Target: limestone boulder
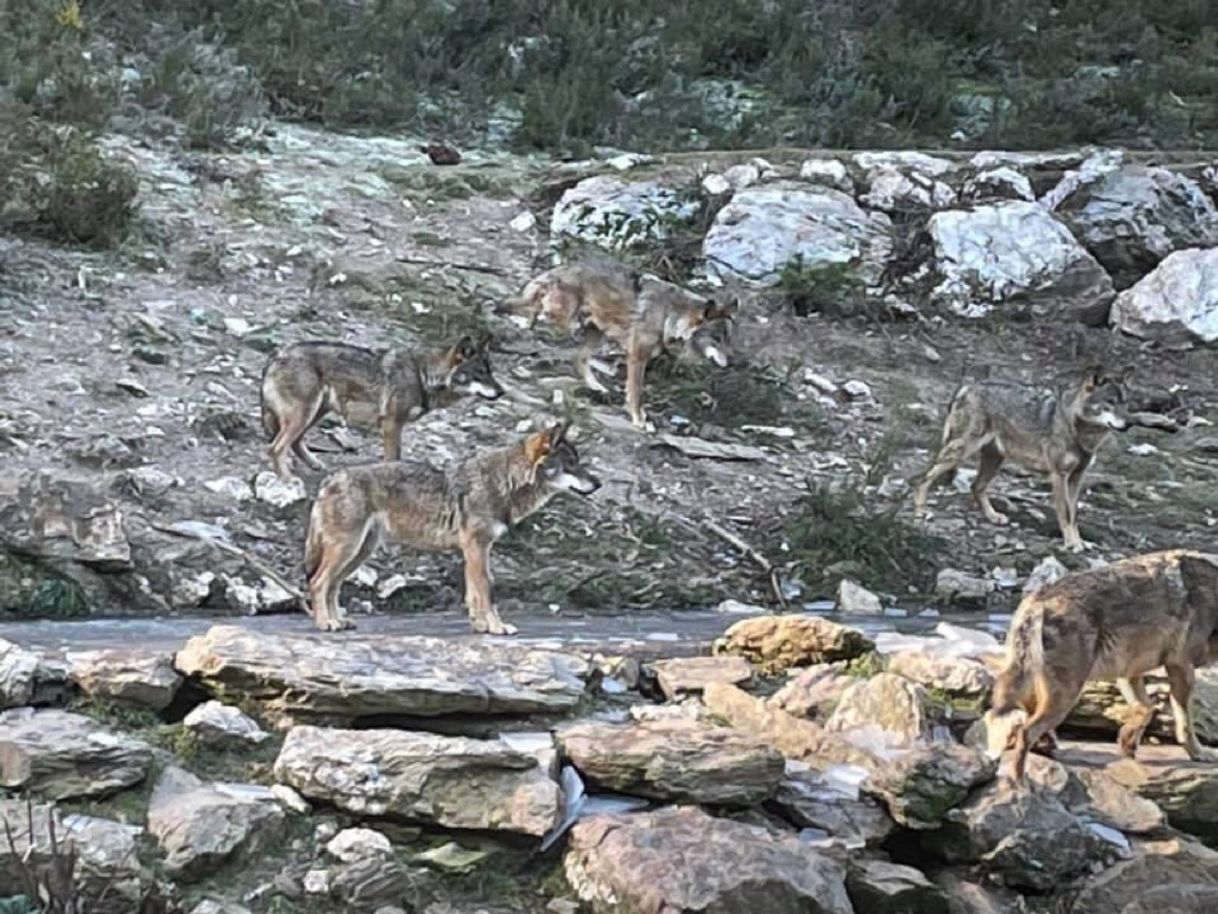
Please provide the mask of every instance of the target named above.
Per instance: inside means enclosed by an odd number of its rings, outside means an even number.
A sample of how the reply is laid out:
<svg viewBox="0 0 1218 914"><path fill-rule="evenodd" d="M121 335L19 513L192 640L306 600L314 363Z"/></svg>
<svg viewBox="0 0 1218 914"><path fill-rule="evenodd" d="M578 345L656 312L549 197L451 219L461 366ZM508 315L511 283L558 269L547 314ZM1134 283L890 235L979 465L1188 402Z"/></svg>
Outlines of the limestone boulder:
<svg viewBox="0 0 1218 914"><path fill-rule="evenodd" d="M777 749L789 760L803 761L816 766L839 764L858 765L869 768L879 763L878 759L866 749L852 744L839 734L829 731L815 722L797 717L733 686L722 684L710 684L704 692L703 700L711 714L731 726L748 734Z"/></svg>
<svg viewBox="0 0 1218 914"><path fill-rule="evenodd" d="M1177 251L1166 256L1155 269L1135 284L1118 295L1112 307L1111 318L1112 325L1136 337L1172 343L1183 342L1211 344L1218 340L1218 246L1207 249L1189 249Z"/></svg>
<svg viewBox="0 0 1218 914"><path fill-rule="evenodd" d="M862 632L820 617L790 614L766 616L742 620L732 625L715 644L715 654L739 654L769 674L782 672L793 666L806 666L840 660L851 660L871 650L875 646Z"/></svg>
<svg viewBox="0 0 1218 914"><path fill-rule="evenodd" d="M1121 914L1194 914L1210 914L1218 909L1218 884L1181 884L1183 885L1158 886L1147 890L1139 895L1122 909Z"/></svg>
<svg viewBox="0 0 1218 914"><path fill-rule="evenodd" d="M30 704L33 698L36 677L39 665L39 656L7 640L0 639L0 710L25 706Z"/></svg>
<svg viewBox="0 0 1218 914"><path fill-rule="evenodd" d="M827 269L845 272L867 285L877 283L892 249L891 224L885 215L863 211L849 194L832 188L789 181L778 181L746 188L735 195L717 215L704 240L702 251L709 273L718 279L740 281L760 286L776 286L786 266L797 261L809 272Z"/></svg>
<svg viewBox="0 0 1218 914"><path fill-rule="evenodd" d="M1107 914L1121 910L1132 901L1142 898L1152 890L1187 885L1218 885L1218 853L1197 842L1181 838L1169 838L1158 840L1134 841L1132 856L1115 864L1088 882L1076 896L1071 910L1073 914ZM1165 914L1171 909L1159 908Z"/></svg>
<svg viewBox="0 0 1218 914"><path fill-rule="evenodd" d="M786 683L768 699L770 704L798 717L825 722L830 716L845 692L857 684L859 680L840 671L841 664L826 664L793 670Z"/></svg>
<svg viewBox="0 0 1218 914"><path fill-rule="evenodd" d="M934 721L929 695L924 687L894 673L885 672L853 684L844 691L835 709L825 724L827 730L842 733L863 728L880 728L885 746L907 748L929 739Z"/></svg>
<svg viewBox="0 0 1218 914"><path fill-rule="evenodd" d="M1197 183L1185 176L1162 167L1125 164L1079 184L1056 205L1056 213L1112 276L1118 288L1128 287L1153 269L1167 255L1186 248L1203 248L1218 245L1218 209Z"/></svg>
<svg viewBox="0 0 1218 914"><path fill-rule="evenodd" d="M949 914L949 902L944 892L916 868L879 860L850 860L847 878L847 889L855 911L870 914Z"/></svg>
<svg viewBox="0 0 1218 914"><path fill-rule="evenodd" d="M111 649L69 653L66 658L71 667L70 679L87 695L124 705L160 712L171 704L182 682L182 676L174 670L170 656L137 650Z"/></svg>
<svg viewBox="0 0 1218 914"><path fill-rule="evenodd" d="M577 896L595 914L634 914L638 912L713 912L730 914L853 914L841 866L791 837L779 837L761 828L710 816L695 808L670 807L650 813L592 817L575 824L564 860L566 878Z"/></svg>
<svg viewBox="0 0 1218 914"><path fill-rule="evenodd" d="M138 783L146 777L152 758L152 749L139 740L110 731L85 716L60 710L20 708L0 713L0 786L34 793L52 799L105 796Z"/></svg>
<svg viewBox="0 0 1218 914"><path fill-rule="evenodd" d="M188 713L182 722L186 730L194 735L199 744L218 749L235 749L253 747L261 744L271 737L254 720L235 707L211 700L197 706Z"/></svg>
<svg viewBox="0 0 1218 914"><path fill-rule="evenodd" d="M1002 200L1020 200L1032 202L1036 199L1035 191L1029 178L1017 169L1010 166L1001 166L979 170L965 182L960 195L963 200L972 203L990 203Z"/></svg>
<svg viewBox="0 0 1218 914"><path fill-rule="evenodd" d="M932 211L948 208L957 202L957 194L949 184L928 175L892 167L880 167L872 170L867 176L868 190L860 199L868 208L894 214L920 210Z"/></svg>
<svg viewBox="0 0 1218 914"><path fill-rule="evenodd" d="M978 700L988 694L993 684L994 674L986 664L973 658L953 656L918 650L902 650L887 657L887 670L904 678L955 698Z"/></svg>
<svg viewBox="0 0 1218 914"><path fill-rule="evenodd" d="M503 715L555 712L571 710L583 697L590 664L577 655L490 640L476 641L405 636L389 639L351 635L336 639L315 635L268 634L222 624L191 640L176 654L175 667L215 692L245 696L270 716L344 722L372 716L393 715L428 717L455 714Z"/></svg>
<svg viewBox="0 0 1218 914"><path fill-rule="evenodd" d="M154 788L148 810L148 828L164 855L165 870L179 881L194 881L213 874L223 864L242 855L252 854L277 834L285 819L283 809L269 788L258 785L218 783L209 783L180 768L170 767L162 773Z"/></svg>
<svg viewBox="0 0 1218 914"><path fill-rule="evenodd" d="M864 792L879 799L897 823L913 830L928 830L938 827L950 810L964 802L974 788L993 780L997 767L995 762L980 752L965 746L949 743L939 743L911 750L874 768L863 785Z"/></svg>
<svg viewBox="0 0 1218 914"><path fill-rule="evenodd" d="M1081 246L1068 229L1041 206L1025 201L1012 201L974 207L971 211L952 210L935 213L928 223L938 281L933 291L934 299L963 317L975 317L1019 307L1055 320L1076 320L1092 324L1105 322L1115 292L1110 278L1096 259Z"/></svg>
<svg viewBox="0 0 1218 914"><path fill-rule="evenodd" d="M52 831L60 857L70 853L77 861L71 878L78 908L91 914L132 914L146 898L153 903L159 898L163 900L163 888L139 861L137 841L142 829L102 818L77 814L63 815L49 804L27 804L24 800L0 800L0 855L0 891L21 885L22 865L37 875L49 876L54 872L56 856L52 849Z"/></svg>
<svg viewBox="0 0 1218 914"><path fill-rule="evenodd" d="M860 771L850 770L841 772L833 767L822 772L803 764L789 762L783 778L773 799L767 806L788 821L801 828L817 829L842 842L848 847L873 847L882 844L895 829L895 823L877 800L859 794L857 787L849 789Z"/></svg>
<svg viewBox="0 0 1218 914"><path fill-rule="evenodd" d="M392 817L450 828L513 832L538 838L555 826L563 804L560 788L534 754L512 748L503 742L398 730L343 730L300 725L289 732L274 766L275 777L310 800L324 801L359 816Z"/></svg>
<svg viewBox="0 0 1218 914"><path fill-rule="evenodd" d="M589 783L610 791L660 800L718 805L752 806L772 797L784 773L784 760L781 752L734 728L706 725L685 720L660 723L634 723L623 725L596 723L577 724L559 731L558 740L564 754Z"/></svg>
<svg viewBox="0 0 1218 914"><path fill-rule="evenodd" d="M1162 752L1163 747L1142 746L1138 758L1116 761L1105 769L1106 774L1123 787L1163 810L1173 827L1211 840L1218 839L1218 769L1212 763L1189 761L1176 752Z"/></svg>
<svg viewBox="0 0 1218 914"><path fill-rule="evenodd" d="M687 695L701 693L709 682L719 682L734 685L741 685L751 680L754 671L746 659L738 656L726 655L714 657L669 658L652 662L650 668L660 689L668 700L673 701Z"/></svg>
<svg viewBox="0 0 1218 914"><path fill-rule="evenodd" d="M691 220L698 213L699 201L657 181L625 181L610 174L586 178L565 192L553 209L550 227L551 235L557 238L565 236L592 243L608 249L626 248L638 243L658 240L666 236L673 221Z"/></svg>
<svg viewBox="0 0 1218 914"><path fill-rule="evenodd" d="M1051 794L1017 787L1007 778L983 787L957 808L946 812L940 829L922 835L922 845L951 863L977 863L1012 887L1043 892L1116 861L1118 851Z"/></svg>

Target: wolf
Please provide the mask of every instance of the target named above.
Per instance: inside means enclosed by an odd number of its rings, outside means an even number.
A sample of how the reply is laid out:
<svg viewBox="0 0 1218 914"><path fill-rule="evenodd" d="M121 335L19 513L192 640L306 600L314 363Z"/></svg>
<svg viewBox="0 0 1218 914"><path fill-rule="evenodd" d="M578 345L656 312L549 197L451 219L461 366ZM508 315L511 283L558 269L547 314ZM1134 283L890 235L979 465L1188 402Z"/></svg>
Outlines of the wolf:
<svg viewBox="0 0 1218 914"><path fill-rule="evenodd" d="M270 358L264 370L261 388L262 422L270 442L269 453L273 467L281 478L289 478L288 449L316 471L325 468L302 441L306 431L330 411L338 412L351 425L380 430L385 460L397 460L400 456L402 427L429 411L447 404L464 395L474 395L491 400L501 397L504 391L493 375L488 352L490 336L477 341L467 334L453 345L437 351L375 350L332 342L304 342L283 347Z"/></svg>
<svg viewBox="0 0 1218 914"><path fill-rule="evenodd" d="M476 454L446 471L416 461L387 462L344 469L325 480L311 509L304 559L315 625L321 630L336 631L350 626L337 601L342 582L386 540L430 551L460 551L464 557L465 602L474 632L513 635L516 627L503 623L495 607L492 590L491 547L516 523L546 505L557 493L570 492L586 497L600 488L601 482L582 465L578 451L567 438L568 425L557 424L509 446Z"/></svg>
<svg viewBox="0 0 1218 914"><path fill-rule="evenodd" d="M1191 759L1215 761L1218 754L1199 743L1191 720L1190 703L1196 668L1218 660L1218 555L1179 549L1134 556L1096 569L1071 574L1026 596L1013 616L1008 635L1005 668L997 677L985 718L990 752L996 757L1010 741L1015 745L1014 778L1023 782L1028 749L1062 723L1075 705L1087 680L1114 680L1136 713L1121 729L1118 742L1123 753L1132 757L1155 712L1144 683L1144 675L1162 665L1168 678L1177 739Z"/></svg>
<svg viewBox="0 0 1218 914"><path fill-rule="evenodd" d="M647 363L661 352L682 346L722 368L729 364L719 334L736 315L740 306L737 299L726 302L709 299L609 259L568 263L543 272L528 283L519 295L495 310L529 317L531 328L541 319L583 338L575 365L586 387L602 393L607 390L593 372L593 355L606 339L625 351L627 364L626 407L634 426L645 429L649 423L641 400Z"/></svg>
<svg viewBox="0 0 1218 914"><path fill-rule="evenodd" d="M922 516L930 489L975 454L979 456L979 467L972 488L972 496L989 522L1004 525L1008 518L993 507L986 490L1005 460L1009 458L1027 469L1050 476L1054 508L1066 549L1077 552L1085 548L1077 524L1077 504L1083 475L1110 433L1128 428L1125 412L1128 372L1118 377L1092 368L1077 382L1055 390L999 380L988 380L962 384L953 395L942 430L941 447L914 493L915 512Z"/></svg>

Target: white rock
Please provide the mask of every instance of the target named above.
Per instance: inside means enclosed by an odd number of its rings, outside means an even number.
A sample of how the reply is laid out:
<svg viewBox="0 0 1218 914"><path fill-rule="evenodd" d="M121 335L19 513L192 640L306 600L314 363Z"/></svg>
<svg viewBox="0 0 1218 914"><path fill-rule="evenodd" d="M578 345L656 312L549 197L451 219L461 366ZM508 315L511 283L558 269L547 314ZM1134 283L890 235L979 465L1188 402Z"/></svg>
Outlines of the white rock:
<svg viewBox="0 0 1218 914"><path fill-rule="evenodd" d="M847 395L853 399L871 399L873 395L872 389L866 382L859 380L849 380L842 385L842 389Z"/></svg>
<svg viewBox="0 0 1218 914"><path fill-rule="evenodd" d="M1182 339L1207 343L1218 341L1218 247L1206 250L1194 249L1179 251L1165 257L1156 269L1136 284L1118 295L1111 310L1111 324L1136 337L1170 340Z"/></svg>
<svg viewBox="0 0 1218 914"><path fill-rule="evenodd" d="M1075 239L1068 229L1037 205L1019 200L977 207L971 211L947 211L934 214L927 225L935 250L935 267L940 280L932 295L960 316L980 317L1005 304L1025 304L1044 310L1057 319L1077 319L1092 323L1104 319L1114 293L1112 282L1098 262Z"/></svg>
<svg viewBox="0 0 1218 914"><path fill-rule="evenodd" d="M271 792L284 808L299 815L309 815L312 811L312 806L294 789L286 785L277 783L270 786Z"/></svg>
<svg viewBox="0 0 1218 914"><path fill-rule="evenodd" d="M845 268L864 284L877 282L892 249L891 224L884 214L864 212L847 193L786 180L744 188L718 214L702 245L709 275L723 282L732 279L763 286L776 285L785 266L800 258L804 269Z"/></svg>
<svg viewBox="0 0 1218 914"><path fill-rule="evenodd" d="M535 229L537 222L535 215L530 211L527 210L520 213L511 220L509 224L512 229L517 232L524 233L530 232Z"/></svg>
<svg viewBox="0 0 1218 914"><path fill-rule="evenodd" d="M849 579L843 578L839 585L836 608L840 612L847 613L878 614L882 613L883 607L880 599L876 594Z"/></svg>
<svg viewBox="0 0 1218 914"><path fill-rule="evenodd" d="M313 869L306 872L303 879L303 887L306 894L315 895L329 895L330 889L330 879L329 872L325 869Z"/></svg>
<svg viewBox="0 0 1218 914"><path fill-rule="evenodd" d="M1042 587L1059 580L1067 574L1067 569L1055 556L1048 556L1039 563L1029 575L1023 585L1022 592L1025 596L1038 590Z"/></svg>
<svg viewBox="0 0 1218 914"><path fill-rule="evenodd" d="M858 167L865 171L882 168L887 168L916 173L932 177L939 177L952 170L954 166L950 160L912 151L864 151L854 155L853 160Z"/></svg>
<svg viewBox="0 0 1218 914"><path fill-rule="evenodd" d="M23 706L29 703L33 695L35 678L39 663L38 656L19 646L6 640L0 639L0 710Z"/></svg>
<svg viewBox="0 0 1218 914"><path fill-rule="evenodd" d="M655 181L629 183L613 176L603 175L586 179L566 191L555 206L551 221L551 234L556 237L567 236L594 243L611 250L641 241L662 239L667 233L667 218L691 220L699 208L696 201L683 198L678 192Z"/></svg>
<svg viewBox="0 0 1218 914"><path fill-rule="evenodd" d="M202 571L190 575L174 578L171 594L171 601L174 608L196 608L210 595L212 584L216 577L215 573L210 571Z"/></svg>
<svg viewBox="0 0 1218 914"><path fill-rule="evenodd" d="M303 501L307 498L307 491L303 481L298 477L292 477L284 481L271 471L262 471L254 479L254 493L256 498L277 508L285 508Z"/></svg>
<svg viewBox="0 0 1218 914"><path fill-rule="evenodd" d="M326 844L325 850L332 856L344 863L349 863L372 857L390 856L393 852L392 843L383 833L364 827L343 829Z"/></svg>
<svg viewBox="0 0 1218 914"><path fill-rule="evenodd" d="M378 580L378 575L376 570L366 565L364 565L354 571L348 580L358 586L371 589L375 586Z"/></svg>
<svg viewBox="0 0 1218 914"><path fill-rule="evenodd" d="M1067 198L1084 186L1098 180L1121 166L1125 158L1124 151L1115 149L1099 149L1081 163L1079 167L1066 173L1058 183L1041 197L1040 204L1050 210L1054 210Z"/></svg>
<svg viewBox="0 0 1218 914"><path fill-rule="evenodd" d="M407 586L409 582L406 576L401 574L395 574L381 581L377 587L377 595L379 599L384 600L389 598L398 591Z"/></svg>
<svg viewBox="0 0 1218 914"><path fill-rule="evenodd" d="M704 177L701 182L702 189L709 195L716 196L728 193L732 190L732 186L724 176L719 174L709 174Z"/></svg>
<svg viewBox="0 0 1218 914"><path fill-rule="evenodd" d="M1023 174L1010 167L1000 167L978 172L966 183L961 195L969 200L1004 199L1014 199L1035 202L1036 196L1030 180Z"/></svg>
<svg viewBox="0 0 1218 914"><path fill-rule="evenodd" d="M233 336L242 337L247 335L251 332L252 328L251 324L243 318L235 317L227 317L222 320L226 331Z"/></svg>
<svg viewBox="0 0 1218 914"><path fill-rule="evenodd" d="M800 178L815 183L826 185L850 194L854 193L854 184L844 164L836 159L808 159L803 162L800 168Z"/></svg>
<svg viewBox="0 0 1218 914"><path fill-rule="evenodd" d="M183 726L205 745L225 748L258 745L270 737L256 722L237 708L212 699L195 708L183 720Z"/></svg>
<svg viewBox="0 0 1218 914"><path fill-rule="evenodd" d="M956 193L950 186L916 172L907 173L893 168L879 168L868 174L869 189L861 201L870 208L883 210L887 212L903 212L912 208L929 209L943 209L956 203Z"/></svg>
<svg viewBox="0 0 1218 914"><path fill-rule="evenodd" d="M803 379L805 383L828 395L833 395L839 392L840 388L835 382L825 376L815 372L811 369L805 369Z"/></svg>
<svg viewBox="0 0 1218 914"><path fill-rule="evenodd" d="M205 487L216 494L224 496L238 502L244 502L254 497L254 493L246 480L230 476L204 482Z"/></svg>

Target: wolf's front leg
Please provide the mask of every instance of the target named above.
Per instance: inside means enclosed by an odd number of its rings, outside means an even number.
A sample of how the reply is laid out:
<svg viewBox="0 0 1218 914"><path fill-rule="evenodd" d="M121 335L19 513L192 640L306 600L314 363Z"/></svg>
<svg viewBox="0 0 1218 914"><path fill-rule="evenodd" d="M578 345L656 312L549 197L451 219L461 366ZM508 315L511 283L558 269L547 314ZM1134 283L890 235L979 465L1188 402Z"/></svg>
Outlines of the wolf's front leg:
<svg viewBox="0 0 1218 914"><path fill-rule="evenodd" d="M493 577L490 558L491 542L489 537L477 536L468 538L462 546L465 567L466 603L473 631L493 635L514 635L517 629L501 620L494 605L493 596Z"/></svg>

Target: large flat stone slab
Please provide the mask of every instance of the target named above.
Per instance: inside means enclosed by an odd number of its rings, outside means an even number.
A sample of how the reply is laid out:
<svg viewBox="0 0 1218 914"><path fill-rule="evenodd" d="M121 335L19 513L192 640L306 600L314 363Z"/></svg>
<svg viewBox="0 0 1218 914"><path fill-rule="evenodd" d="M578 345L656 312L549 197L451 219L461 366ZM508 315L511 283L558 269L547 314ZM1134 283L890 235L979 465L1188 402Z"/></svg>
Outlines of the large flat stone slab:
<svg viewBox="0 0 1218 914"><path fill-rule="evenodd" d="M270 714L333 723L384 715L432 717L454 714L502 715L559 712L572 709L583 696L590 663L578 655L485 639L445 639L414 636L386 637L271 634L250 631L238 626L222 625L190 640L176 655L175 664L180 673L196 678L219 696L252 700Z"/></svg>
<svg viewBox="0 0 1218 914"><path fill-rule="evenodd" d="M104 796L140 782L147 774L152 758L152 749L138 740L112 732L85 716L54 709L39 710L20 708L0 713L0 786L36 793L51 799Z"/></svg>
<svg viewBox="0 0 1218 914"><path fill-rule="evenodd" d="M666 722L639 722L621 725L595 722L579 724L559 731L558 739L566 756L591 783L612 791L661 800L747 806L772 798L784 774L784 758L779 751L733 728L713 726L694 721L675 720Z"/></svg>
<svg viewBox="0 0 1218 914"><path fill-rule="evenodd" d="M648 813L592 817L575 824L564 863L567 879L582 902L596 914L679 914L699 912L722 914L852 914L841 866L793 837L778 837L758 827L710 816L693 807L671 807Z"/></svg>
<svg viewBox="0 0 1218 914"><path fill-rule="evenodd" d="M324 801L357 815L394 817L451 828L514 832L540 838L556 824L562 804L562 792L536 754L515 750L502 741L440 736L428 733L388 729L352 730L299 726L289 732L274 767L276 778L310 799Z"/></svg>

